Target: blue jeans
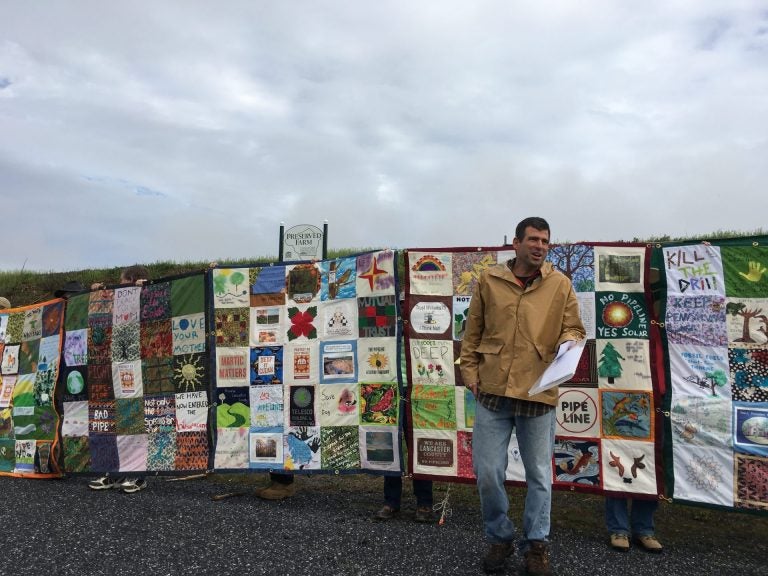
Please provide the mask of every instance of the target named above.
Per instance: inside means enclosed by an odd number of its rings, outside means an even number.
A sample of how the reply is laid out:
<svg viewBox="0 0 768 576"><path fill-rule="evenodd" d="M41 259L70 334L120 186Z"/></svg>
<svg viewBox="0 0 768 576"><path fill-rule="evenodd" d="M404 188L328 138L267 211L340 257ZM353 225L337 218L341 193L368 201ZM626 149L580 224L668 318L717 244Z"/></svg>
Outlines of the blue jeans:
<svg viewBox="0 0 768 576"><path fill-rule="evenodd" d="M401 502L403 481L402 476L384 476L384 491L385 503L394 509L399 510ZM422 508L432 508L433 503L432 480L423 480L413 479L412 483L414 495L416 499L417 507Z"/></svg>
<svg viewBox="0 0 768 576"><path fill-rule="evenodd" d="M550 529L550 515L553 471L552 463L555 429L555 409L539 417L515 416L504 410L493 412L478 403L476 407L476 417L472 440L474 472L476 476L486 539L490 543L502 543L512 541L515 535L514 525L508 516L509 502L504 483L508 459L508 446L512 431L515 430L525 471L527 490L523 518L523 540L520 544L521 552L526 551L531 541L548 542Z"/></svg>
<svg viewBox="0 0 768 576"><path fill-rule="evenodd" d="M629 535L631 529L631 534L638 537L654 535L654 514L658 506L658 500L652 500L605 497L605 515L606 527L611 534L622 534ZM627 513L630 500L632 502L631 513Z"/></svg>

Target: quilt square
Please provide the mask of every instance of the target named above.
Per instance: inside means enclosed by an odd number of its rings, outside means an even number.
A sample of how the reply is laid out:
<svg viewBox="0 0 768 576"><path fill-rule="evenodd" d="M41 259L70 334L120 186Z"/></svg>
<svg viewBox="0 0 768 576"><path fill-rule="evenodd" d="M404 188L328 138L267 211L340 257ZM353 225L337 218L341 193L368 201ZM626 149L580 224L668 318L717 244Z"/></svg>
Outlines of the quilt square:
<svg viewBox="0 0 768 576"><path fill-rule="evenodd" d="M88 406L89 410L89 435L93 438L100 436L113 435L117 432L115 426L116 416L115 401L107 401L99 402L91 401Z"/></svg>
<svg viewBox="0 0 768 576"><path fill-rule="evenodd" d="M364 296L357 299L358 334L360 338L373 337L395 337L397 333L397 312L396 297L392 295L381 295L379 296Z"/></svg>
<svg viewBox="0 0 768 576"><path fill-rule="evenodd" d="M208 410L209 406L206 391L182 393L175 395L175 408L176 432L204 432L207 430Z"/></svg>
<svg viewBox="0 0 768 576"><path fill-rule="evenodd" d="M170 295L171 301L171 315L174 317L203 314L205 309L205 276L201 274L178 279L171 281Z"/></svg>
<svg viewBox="0 0 768 576"><path fill-rule="evenodd" d="M283 317L285 312L284 307L280 306L269 306L265 307L252 307L250 311L250 346L275 346L283 343L285 334L284 321Z"/></svg>
<svg viewBox="0 0 768 576"><path fill-rule="evenodd" d="M372 383L360 384L361 407L360 412L360 420L361 424L391 425L396 425L398 421L399 403L399 396L397 384L392 382L376 384Z"/></svg>
<svg viewBox="0 0 768 576"><path fill-rule="evenodd" d="M65 471L74 473L91 471L92 467L90 453L89 438L86 436L78 437L66 437L62 438L64 467Z"/></svg>
<svg viewBox="0 0 768 576"><path fill-rule="evenodd" d="M90 295L86 293L70 297L67 301L66 306L65 322L64 325L66 331L79 330L84 329L88 327L88 317L89 311Z"/></svg>
<svg viewBox="0 0 768 576"><path fill-rule="evenodd" d="M89 304L88 306L89 322L93 316L105 316L109 317L109 324L111 324L113 309L114 290L105 289L103 290L96 290L89 293Z"/></svg>
<svg viewBox="0 0 768 576"><path fill-rule="evenodd" d="M283 299L279 302L274 304L285 304L285 299L284 295L286 291L286 270L284 265L271 265L269 266L251 268L249 272L250 278L250 291L252 295L276 295L283 294Z"/></svg>
<svg viewBox="0 0 768 576"><path fill-rule="evenodd" d="M356 280L356 290L358 298L368 296L388 294L394 294L396 286L395 279L394 251L389 250L376 252L357 255Z"/></svg>
<svg viewBox="0 0 768 576"><path fill-rule="evenodd" d="M366 426L359 428L359 439L361 458L361 468L366 469L388 471L400 471L400 455L399 451L400 439L397 430L391 428Z"/></svg>
<svg viewBox="0 0 768 576"><path fill-rule="evenodd" d="M163 433L175 433L176 427L175 402L175 395L171 394L166 395L144 396L144 424L145 430L150 436Z"/></svg>
<svg viewBox="0 0 768 576"><path fill-rule="evenodd" d="M204 312L190 315L174 317L171 323L173 355L200 353L206 352L206 321Z"/></svg>
<svg viewBox="0 0 768 576"><path fill-rule="evenodd" d="M118 435L135 435L144 433L144 403L143 398L118 398L115 402L115 430Z"/></svg>
<svg viewBox="0 0 768 576"><path fill-rule="evenodd" d="M117 326L125 324L138 324L140 320L140 304L142 288L137 286L128 286L114 289L113 305L113 326Z"/></svg>
<svg viewBox="0 0 768 576"><path fill-rule="evenodd" d="M551 246L546 259L551 262L554 268L564 274L570 279L574 289L578 293L592 293L595 288L594 255L593 247L585 244L564 244Z"/></svg>
<svg viewBox="0 0 768 576"><path fill-rule="evenodd" d="M288 306L287 311L288 321L286 322L287 328L287 342L297 341L314 340L318 338L317 326L318 306Z"/></svg>
<svg viewBox="0 0 768 576"><path fill-rule="evenodd" d="M63 301L58 301L53 303L45 305L42 310L42 337L44 338L60 334L62 328L64 315L64 305Z"/></svg>
<svg viewBox="0 0 768 576"><path fill-rule="evenodd" d="M494 253L488 252L457 252L452 254L452 271L453 293L455 295L471 296L480 274L486 269L497 264L497 259Z"/></svg>
<svg viewBox="0 0 768 576"><path fill-rule="evenodd" d="M320 378L320 384L337 383L344 383L355 382L358 380L357 351L357 340L350 340L348 341L336 341L320 342L320 356L322 364L322 372Z"/></svg>
<svg viewBox="0 0 768 576"><path fill-rule="evenodd" d="M249 428L245 427L237 427L235 428L218 428L216 432L216 448L214 462L214 467L218 469L247 469L249 466Z"/></svg>
<svg viewBox="0 0 768 576"><path fill-rule="evenodd" d="M600 467L600 443L599 439L572 438L556 437L554 452L554 477L557 484L583 487L584 486L601 487Z"/></svg>
<svg viewBox="0 0 768 576"><path fill-rule="evenodd" d="M22 341L22 342L19 348L19 363L18 368L19 374L32 374L37 371L40 343L40 339L28 341Z"/></svg>
<svg viewBox="0 0 768 576"><path fill-rule="evenodd" d="M318 265L314 263L304 263L286 267L286 283L287 297L289 305L305 305L320 299L321 281L321 271Z"/></svg>
<svg viewBox="0 0 768 576"><path fill-rule="evenodd" d="M258 385L282 384L283 380L283 349L280 345L279 346L265 347L252 348L250 352L250 385Z"/></svg>
<svg viewBox="0 0 768 576"><path fill-rule="evenodd" d="M140 335L141 347L141 357L145 359L148 358L156 358L171 357L173 354L173 336L170 318L152 322L143 322L141 325Z"/></svg>
<svg viewBox="0 0 768 576"><path fill-rule="evenodd" d="M173 357L172 377L174 389L176 393L199 391L207 389L208 377L208 356L204 354L188 354Z"/></svg>
<svg viewBox="0 0 768 576"><path fill-rule="evenodd" d="M174 466L176 470L182 471L205 470L208 468L208 460L209 456L207 432L199 431L195 432L177 432L176 439L176 456Z"/></svg>
<svg viewBox="0 0 768 576"><path fill-rule="evenodd" d="M744 246L740 247L733 246L720 248L724 264L725 287L726 295L738 298L754 298L765 297L768 279L768 247L762 246Z"/></svg>
<svg viewBox="0 0 768 576"><path fill-rule="evenodd" d="M218 310L215 311L215 324L216 346L247 347L249 344L249 308L237 308Z"/></svg>
<svg viewBox="0 0 768 576"><path fill-rule="evenodd" d="M287 470L315 470L321 468L321 436L319 427L299 427L297 428L288 428L287 433L283 437L283 446L284 468Z"/></svg>
<svg viewBox="0 0 768 576"><path fill-rule="evenodd" d="M114 363L112 366L112 380L115 398L133 398L140 397L144 394L144 390L141 365L141 360L132 362Z"/></svg>
<svg viewBox="0 0 768 576"><path fill-rule="evenodd" d="M65 334L64 347L64 362L66 366L82 366L88 364L87 344L88 346L88 329L82 329L80 330L67 331Z"/></svg>
<svg viewBox="0 0 768 576"><path fill-rule="evenodd" d="M410 252L408 258L410 293L418 295L453 296L452 271L452 254L446 253Z"/></svg>
<svg viewBox="0 0 768 576"><path fill-rule="evenodd" d="M24 327L25 316L24 312L9 313L6 325L6 331L5 342L8 344L20 343L22 340L22 335Z"/></svg>
<svg viewBox="0 0 768 576"><path fill-rule="evenodd" d="M91 471L104 473L109 472L114 472L120 470L119 454L117 448L117 437L114 435L92 435L89 436L88 443L90 451L91 461Z"/></svg>
<svg viewBox="0 0 768 576"><path fill-rule="evenodd" d="M321 301L352 298L356 297L356 258L351 257L325 261L320 264L321 268Z"/></svg>
<svg viewBox="0 0 768 576"><path fill-rule="evenodd" d="M249 387L240 387L218 388L216 392L217 405L216 408L216 425L219 430L226 428L248 428L250 422Z"/></svg>
<svg viewBox="0 0 768 576"><path fill-rule="evenodd" d="M322 451L321 456L321 465L323 469L342 470L360 468L359 437L359 430L357 426L341 426L337 427L326 427L320 429Z"/></svg>
<svg viewBox="0 0 768 576"><path fill-rule="evenodd" d="M148 439L146 435L142 434L141 435L117 436L116 443L121 472L142 472L147 470L148 444Z"/></svg>
<svg viewBox="0 0 768 576"><path fill-rule="evenodd" d="M414 385L411 394L411 406L413 427L427 429L453 429L457 428L456 415L455 394L453 386L440 386Z"/></svg>
<svg viewBox="0 0 768 576"><path fill-rule="evenodd" d="M129 362L141 359L140 332L139 322L134 323L113 325L112 329L111 350L111 357L114 362Z"/></svg>
<svg viewBox="0 0 768 576"><path fill-rule="evenodd" d="M88 388L87 386L88 399L92 401L101 401L114 399L114 390L112 382L113 373L111 364L88 364L87 378Z"/></svg>
<svg viewBox="0 0 768 576"><path fill-rule="evenodd" d="M101 315L89 317L88 342L88 353L89 363L96 364L109 364L112 360L112 352L111 345L112 333L111 316Z"/></svg>
<svg viewBox="0 0 768 576"><path fill-rule="evenodd" d="M229 308L238 309L249 306L249 272L248 268L221 268L213 270L212 274L214 307L217 309L222 309Z"/></svg>
<svg viewBox="0 0 768 576"><path fill-rule="evenodd" d="M174 380L174 367L175 357L169 357L151 358L146 358L141 363L141 374L143 389L143 393L151 395L165 393L172 393L176 391Z"/></svg>
<svg viewBox="0 0 768 576"><path fill-rule="evenodd" d="M250 420L251 427L256 428L266 428L279 427L283 426L284 420L284 390L282 385L261 385L261 386L250 386L250 405L251 409Z"/></svg>
<svg viewBox="0 0 768 576"><path fill-rule="evenodd" d="M452 309L453 299L449 297L439 298L433 297L428 300L424 299L417 300L411 299L409 305L410 305L408 330L412 338L425 339L453 339L453 324Z"/></svg>
<svg viewBox="0 0 768 576"><path fill-rule="evenodd" d="M142 287L140 299L140 311L142 323L149 321L167 320L171 318L170 301L170 282L161 282L156 284L152 284Z"/></svg>
<svg viewBox="0 0 768 576"><path fill-rule="evenodd" d="M174 430L148 434L147 471L170 471L174 469L176 457L176 432Z"/></svg>

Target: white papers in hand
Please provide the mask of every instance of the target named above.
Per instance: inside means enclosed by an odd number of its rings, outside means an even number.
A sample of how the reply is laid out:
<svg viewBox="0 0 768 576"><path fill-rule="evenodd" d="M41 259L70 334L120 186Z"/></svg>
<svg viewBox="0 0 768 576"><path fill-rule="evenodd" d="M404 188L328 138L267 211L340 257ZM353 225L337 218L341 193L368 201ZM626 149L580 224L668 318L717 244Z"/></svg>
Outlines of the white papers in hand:
<svg viewBox="0 0 768 576"><path fill-rule="evenodd" d="M557 386L569 380L574 376L581 356L586 343L586 338L579 341L567 341L562 343L554 360L528 392L529 396L532 396Z"/></svg>

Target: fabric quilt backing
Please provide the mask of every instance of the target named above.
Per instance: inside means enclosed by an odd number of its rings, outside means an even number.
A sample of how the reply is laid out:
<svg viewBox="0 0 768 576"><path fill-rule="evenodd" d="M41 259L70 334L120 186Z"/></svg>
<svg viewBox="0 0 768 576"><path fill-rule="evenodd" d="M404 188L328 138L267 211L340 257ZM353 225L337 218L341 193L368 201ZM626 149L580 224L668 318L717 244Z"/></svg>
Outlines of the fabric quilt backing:
<svg viewBox="0 0 768 576"><path fill-rule="evenodd" d="M59 418L54 405L54 388L58 377L62 330L64 317L64 302L59 298L39 304L5 310L0 313L0 438L0 474L39 477L59 475L54 456L55 442Z"/></svg>
<svg viewBox="0 0 768 576"><path fill-rule="evenodd" d="M660 493L660 429L655 418L659 392L652 366L654 334L646 295L648 250L645 245L570 244L551 247L548 260L571 280L579 300L581 317L587 331L587 341L576 376L558 389L556 443L552 468L555 487L597 492L654 495ZM474 480L471 446L475 412L475 397L463 385L458 363L471 293L482 270L515 257L513 251L506 247L481 249L409 250L407 254L406 309L403 315L409 319L406 334L411 447L410 462L414 475L436 479ZM507 478L512 483L524 482L524 471L514 433L509 444Z"/></svg>
<svg viewBox="0 0 768 576"><path fill-rule="evenodd" d="M713 505L767 511L768 507L768 248L756 242L743 245L673 245L662 248L667 293L665 323L668 351L671 392L668 402L674 495L676 499Z"/></svg>
<svg viewBox="0 0 768 576"><path fill-rule="evenodd" d="M67 302L62 367L58 389L63 415L62 429L63 467L67 472L164 472L206 470L209 456L208 424L209 354L204 273L164 280L157 280L143 286L126 286L94 291L73 296Z"/></svg>
<svg viewBox="0 0 768 576"><path fill-rule="evenodd" d="M215 339L215 368L216 438L214 468L221 470L320 471L348 472L364 470L386 473L401 473L398 353L398 311L395 252L386 250L315 262L265 264L246 267L214 269L211 275Z"/></svg>

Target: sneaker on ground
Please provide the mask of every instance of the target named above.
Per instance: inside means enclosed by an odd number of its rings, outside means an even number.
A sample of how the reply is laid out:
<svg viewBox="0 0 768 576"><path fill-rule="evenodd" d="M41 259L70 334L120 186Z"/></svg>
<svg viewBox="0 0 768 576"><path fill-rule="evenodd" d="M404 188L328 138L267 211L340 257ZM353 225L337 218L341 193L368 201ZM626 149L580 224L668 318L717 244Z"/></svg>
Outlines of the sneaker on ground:
<svg viewBox="0 0 768 576"><path fill-rule="evenodd" d="M296 488L294 483L285 484L276 482L271 482L267 487L256 489L254 493L257 497L268 500L282 500L292 496L295 494Z"/></svg>
<svg viewBox="0 0 768 576"><path fill-rule="evenodd" d="M505 542L501 543L495 543L490 545L486 554L483 560L483 568L485 572L489 573L501 571L505 568L506 559L515 552L515 547L513 542Z"/></svg>
<svg viewBox="0 0 768 576"><path fill-rule="evenodd" d="M89 482L89 488L95 490L103 490L121 487L122 479L114 478L107 476L105 476Z"/></svg>
<svg viewBox="0 0 768 576"><path fill-rule="evenodd" d="M524 573L529 576L551 576L551 572L548 543L544 542L532 541L529 550L524 553Z"/></svg>
<svg viewBox="0 0 768 576"><path fill-rule="evenodd" d="M147 487L147 481L143 478L128 478L120 485L124 493L134 493L139 491Z"/></svg>

